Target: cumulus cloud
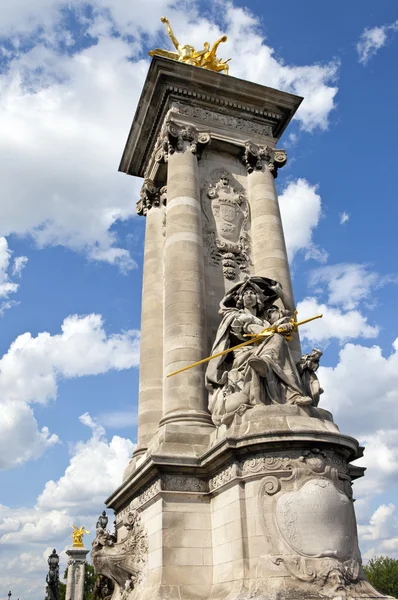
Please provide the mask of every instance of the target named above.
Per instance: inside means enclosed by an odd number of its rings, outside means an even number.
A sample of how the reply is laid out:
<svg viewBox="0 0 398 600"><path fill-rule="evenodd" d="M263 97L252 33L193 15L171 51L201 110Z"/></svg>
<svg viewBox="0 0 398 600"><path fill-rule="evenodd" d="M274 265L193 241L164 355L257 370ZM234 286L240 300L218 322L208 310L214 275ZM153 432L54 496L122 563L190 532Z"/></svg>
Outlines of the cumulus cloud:
<svg viewBox="0 0 398 600"><path fill-rule="evenodd" d="M368 469L365 476L355 483L356 494L370 497L385 491L392 482L396 481L398 468L398 338L393 345L393 352L385 357L380 346L366 347L360 344L347 343L339 354L339 360L335 367L320 367L319 374L321 384L325 391L322 397L322 405L333 413L341 430L355 436L365 447L365 456L357 462Z"/></svg>
<svg viewBox="0 0 398 600"><path fill-rule="evenodd" d="M0 237L0 298L6 298L11 294L15 293L19 289L19 284L11 281L9 272L12 253L8 246L8 243L5 237ZM15 257L11 270L12 276L19 275L23 267L26 263L28 259L24 256Z"/></svg>
<svg viewBox="0 0 398 600"><path fill-rule="evenodd" d="M388 39L388 35L398 30L398 20L390 24L365 29L362 33L356 47L360 63L366 65L370 58L376 54L380 48L382 48L386 43Z"/></svg>
<svg viewBox="0 0 398 600"><path fill-rule="evenodd" d="M320 302L315 297L308 297L297 303L297 308L301 319L305 319L321 313L323 317L314 323L303 324L300 328L300 336L304 339L312 343L327 343L333 338L342 343L350 339L361 338L376 338L379 332L379 327L376 325L372 326L367 322L367 318L358 311L354 310L343 311Z"/></svg>
<svg viewBox="0 0 398 600"><path fill-rule="evenodd" d="M49 433L46 427L39 431L30 404L35 403L43 404L56 398L59 379L104 373L112 369L121 370L137 366L139 361L139 333L133 330L107 336L101 316L93 314L85 317L74 315L65 319L62 325L60 334L52 335L46 332L40 333L34 338L29 332L19 336L11 345L8 351L0 360L0 403L3 413L3 418L0 424L0 468L6 468L20 464L43 453L45 449L58 441L57 436Z"/></svg>
<svg viewBox="0 0 398 600"><path fill-rule="evenodd" d="M85 526L94 533L96 520L103 508L104 499L121 483L123 472L128 463L135 446L129 439L115 436L108 442L104 429L86 413L79 419L91 429L91 437L85 442L79 442L71 447L70 462L63 475L57 480L47 482L34 507L14 508L0 505L0 546L7 550L0 553L0 570L3 582L18 584L19 593L30 593L29 598L39 599L42 595L48 556L54 547L58 549L61 561L60 573L66 565L66 556L60 549L70 546L70 538L73 524ZM86 545L89 548L91 536L87 536Z"/></svg>
<svg viewBox="0 0 398 600"><path fill-rule="evenodd" d="M83 423L92 429L92 437L85 443L79 442L74 446L70 464L67 468L64 475L57 481L51 481L47 482L43 491L38 498L37 507L47 511L53 508L60 510L79 507L79 510L89 512L95 510L116 487L120 486L123 470L127 465L135 445L129 440L115 435L108 444L104 428L96 424L86 412L80 419ZM88 479L87 473L96 474Z"/></svg>
<svg viewBox="0 0 398 600"><path fill-rule="evenodd" d="M334 84L339 66L335 62L302 66L286 65L264 41L259 28L259 20L251 13L228 2L217 4L207 19L201 18L193 2L189 12L182 8L171 9L168 1L150 2L144 15L135 0L92 0L93 16L88 18L80 0L72 0L66 8L60 0L41 0L33 4L27 0L15 0L12 10L3 15L2 33L11 36L3 45L3 57L8 65L0 78L0 172L3 200L0 210L0 235L19 234L32 236L38 246L63 245L85 254L92 259L118 265L124 271L135 266L135 262L115 232L115 224L133 217L140 182L116 172L133 114L149 63L142 40L154 46L165 45L164 27L152 14L169 13L178 36L200 46L205 39L217 39L222 31L215 23L221 21L229 40L223 49L232 59L233 75L306 96L296 116L303 130L326 129L337 89ZM85 46L82 50L74 41L84 36ZM75 22L73 30L68 31L68 19ZM25 177L20 177L21 167Z"/></svg>
<svg viewBox="0 0 398 600"><path fill-rule="evenodd" d="M328 295L328 303L334 305L338 305L342 306L346 309L354 309L364 300L369 301L370 304L374 304L374 295L376 291L391 283L398 283L398 276L392 274L382 275L371 269L369 265L365 264L351 263L340 263L314 269L311 273L309 283L310 287L316 292L322 293L326 287Z"/></svg>
<svg viewBox="0 0 398 600"><path fill-rule="evenodd" d="M306 179L300 178L295 181L290 181L279 197L279 201L289 259L291 262L298 251L305 251L306 258L313 258L323 263L327 258L327 253L315 245L312 239L313 231L318 224L321 217L322 208L320 195L317 193L318 185L311 185Z"/></svg>

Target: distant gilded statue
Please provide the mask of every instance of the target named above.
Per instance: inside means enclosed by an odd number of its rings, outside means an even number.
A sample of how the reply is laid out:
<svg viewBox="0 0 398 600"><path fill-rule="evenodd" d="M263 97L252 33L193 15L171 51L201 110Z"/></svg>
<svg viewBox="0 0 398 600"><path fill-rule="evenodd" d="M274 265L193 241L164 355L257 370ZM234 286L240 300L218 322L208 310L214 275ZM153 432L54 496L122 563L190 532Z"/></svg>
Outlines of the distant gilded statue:
<svg viewBox="0 0 398 600"><path fill-rule="evenodd" d="M218 72L222 71L227 75L229 70L228 62L230 59L224 61L216 56L217 49L220 44L227 41L227 36L222 36L219 40L215 42L211 49L209 42L205 42L203 50L198 51L191 45L186 44L184 45L180 44L176 38L166 17L161 17L161 21L166 24L168 34L177 52L172 52L158 48L154 50L149 51L149 56L159 55L195 66Z"/></svg>
<svg viewBox="0 0 398 600"><path fill-rule="evenodd" d="M73 531L72 533L73 547L84 547L83 540L83 535L85 534L89 534L90 532L85 529L84 526L78 528L74 525L72 525Z"/></svg>
<svg viewBox="0 0 398 600"><path fill-rule="evenodd" d="M214 359L209 362L205 375L206 385L209 391L209 408L214 423L218 425L231 423L236 414L242 414L256 404L286 404L302 406L314 405L313 399L308 394L291 353L289 343L293 327L290 321L291 313L285 308L280 308L273 303L279 299L284 306L282 286L277 282L263 277L248 277L246 281L233 286L220 303L220 312L222 319L212 348L211 356L248 340L247 335L260 333L266 328L277 326L278 332L246 346Z"/></svg>

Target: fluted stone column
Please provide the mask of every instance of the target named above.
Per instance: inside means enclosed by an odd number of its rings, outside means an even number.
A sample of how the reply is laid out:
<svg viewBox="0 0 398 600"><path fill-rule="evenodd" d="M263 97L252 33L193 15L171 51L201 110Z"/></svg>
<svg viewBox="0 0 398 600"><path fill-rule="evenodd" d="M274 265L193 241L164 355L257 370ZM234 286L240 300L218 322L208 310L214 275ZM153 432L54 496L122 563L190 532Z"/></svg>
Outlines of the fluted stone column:
<svg viewBox="0 0 398 600"><path fill-rule="evenodd" d="M164 372L163 423L179 422L202 423L211 423L210 416L207 410L207 395L203 382L203 367L198 367L167 379L167 375L204 357L206 352L206 331L204 295L204 273L201 211L198 175L198 154L211 137L207 134L200 134L192 127L167 123L168 153L166 237L164 257L165 302L164 325Z"/></svg>
<svg viewBox="0 0 398 600"><path fill-rule="evenodd" d="M65 600L83 600L84 592L85 564L85 560L89 550L84 547L80 548L74 548L67 549L65 553L69 556L68 567L68 571Z"/></svg>
<svg viewBox="0 0 398 600"><path fill-rule="evenodd" d="M145 452L149 442L156 432L162 417L163 385L163 250L165 238L164 233L164 204L166 193L166 188L159 189L149 180L145 180L141 193L141 198L137 205L137 213L146 217L145 247L143 273L141 326L140 349L140 376L137 445L134 455L139 455Z"/></svg>
<svg viewBox="0 0 398 600"><path fill-rule="evenodd" d="M284 150L276 150L266 146L259 146L247 142L243 161L248 171L248 192L251 214L254 271L256 275L274 279L282 285L286 307L293 311L295 307L288 258L277 194L274 181L278 169L286 164L286 154ZM290 345L297 361L301 355L299 338L297 335Z"/></svg>

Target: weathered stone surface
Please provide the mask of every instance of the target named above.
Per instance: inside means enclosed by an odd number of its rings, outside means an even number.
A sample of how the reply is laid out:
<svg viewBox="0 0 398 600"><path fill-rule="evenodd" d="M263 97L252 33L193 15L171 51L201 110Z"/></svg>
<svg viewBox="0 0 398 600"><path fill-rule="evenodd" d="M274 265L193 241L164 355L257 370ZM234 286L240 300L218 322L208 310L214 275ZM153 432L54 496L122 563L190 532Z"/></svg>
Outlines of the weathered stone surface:
<svg viewBox="0 0 398 600"><path fill-rule="evenodd" d="M69 600L83 600L84 592L85 562L89 550L85 548L70 548L65 551L69 558L68 561L68 573L66 587L66 598Z"/></svg>
<svg viewBox="0 0 398 600"><path fill-rule="evenodd" d="M316 374L321 353L317 348L302 357L298 337L290 342L288 328L273 333L268 341L252 347L240 363L237 354L217 363L216 374L205 381L205 365L166 377L209 354L216 338L225 336L223 350L228 350L257 327L263 329L266 310L269 325L285 326L295 306L274 177L286 161L286 153L274 146L299 105L299 97L157 57L152 62L119 170L145 179L136 210L146 218L144 266L138 446L121 485L106 502L116 513L116 534L98 528L91 555L97 570L115 582L114 600L247 600L255 598L262 600L349 600L381 597L364 579L358 545L351 482L364 474L362 468L350 464L363 454L356 440L340 433L330 413L318 406L321 390ZM249 282L272 281L250 305L238 291L249 276ZM276 321L274 304L291 312ZM219 313L221 299L224 322Z"/></svg>

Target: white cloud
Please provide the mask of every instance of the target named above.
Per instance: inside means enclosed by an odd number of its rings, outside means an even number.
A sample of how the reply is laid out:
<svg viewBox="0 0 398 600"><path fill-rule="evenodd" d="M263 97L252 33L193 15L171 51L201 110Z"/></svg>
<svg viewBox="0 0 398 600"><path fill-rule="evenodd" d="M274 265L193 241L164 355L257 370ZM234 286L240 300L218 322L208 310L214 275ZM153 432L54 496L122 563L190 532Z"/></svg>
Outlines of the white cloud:
<svg viewBox="0 0 398 600"><path fill-rule="evenodd" d="M312 234L319 222L322 210L321 203L321 196L317 193L318 185L311 185L306 179L300 178L298 180L290 182L282 192L279 197L280 207L289 259L291 262L299 250L306 250L306 258L313 258L323 262L327 256L324 251L316 247L312 240Z"/></svg>
<svg viewBox="0 0 398 600"><path fill-rule="evenodd" d="M15 258L13 263L12 270L12 274L18 276L20 276L22 271L25 267L29 259L25 256L20 256Z"/></svg>
<svg viewBox="0 0 398 600"><path fill-rule="evenodd" d="M90 258L117 264L124 270L135 265L127 250L117 246L118 240L111 227L118 221L130 218L134 211L133 193L138 187L134 180L116 172L135 104L143 80L146 63L132 63L128 61L131 51L128 44L115 38L103 38L95 45L72 57L59 54L56 50L39 46L13 60L9 71L0 79L0 124L2 131L0 147L3 202L0 208L1 226L0 233L30 234L40 247L60 244L78 251L85 251ZM22 163L25 177L18 175Z"/></svg>
<svg viewBox="0 0 398 600"><path fill-rule="evenodd" d="M85 443L80 442L75 445L70 463L64 474L57 482L53 481L47 482L43 491L37 501L37 506L45 511L54 508L61 510L79 507L79 511L91 512L100 505L113 490L120 485L123 471L127 465L135 446L130 440L116 436L108 443L105 437L105 431L103 427L97 425L86 412L80 419L83 423L92 429L92 437ZM87 477L87 473L93 473L93 477Z"/></svg>
<svg viewBox="0 0 398 600"><path fill-rule="evenodd" d="M9 270L12 251L8 248L8 243L5 237L0 237L0 298L6 298L11 294L16 292L19 288L19 284L10 281L8 270ZM27 261L26 257L21 256L15 258L14 265L12 269L12 275L19 274L23 266ZM18 271L15 268L15 263L21 265Z"/></svg>
<svg viewBox="0 0 398 600"><path fill-rule="evenodd" d="M134 216L134 196L138 197L139 181L116 172L148 65L149 59L139 60L143 38L153 46L166 44L163 25L152 15L169 13L177 36L201 46L205 39L217 39L221 32L212 20L201 18L193 2L188 12L185 7L171 10L167 1L153 0L143 14L136 0L92 0L93 19L83 13L81 0L72 0L67 7L59 0L40 0L33 4L27 0L15 0L12 11L5 10L2 26L4 35L12 35L3 50L10 64L0 78L0 173L3 201L0 207L0 235L19 234L32 236L39 246L62 245L85 253L91 259L117 264L124 271L136 265L115 233L114 224ZM333 84L339 67L335 62L302 66L286 65L264 41L259 31L259 18L229 2L223 2L213 7L215 21L221 21L229 39L222 52L232 57L232 74L306 96L296 116L303 130L326 129L337 89ZM75 34L83 35L93 45L77 51L72 41ZM77 20L77 32L70 33L66 28L65 9ZM122 33L121 37L112 36L114 31ZM162 42L157 39L161 30Z"/></svg>
<svg viewBox="0 0 398 600"><path fill-rule="evenodd" d="M366 65L370 58L376 54L380 48L382 48L386 43L388 38L388 34L398 30L398 20L387 25L365 29L361 35L356 47L360 63Z"/></svg>
<svg viewBox="0 0 398 600"><path fill-rule="evenodd" d="M335 367L319 367L319 377L325 392L322 396L322 405L333 413L341 430L355 436L365 447L365 456L357 462L368 469L365 476L355 483L356 496L371 496L382 493L397 479L398 470L398 338L393 345L393 352L388 356L384 357L380 346L366 347L359 344L348 343L339 353L339 361Z"/></svg>
<svg viewBox="0 0 398 600"><path fill-rule="evenodd" d="M102 512L104 500L121 483L123 472L128 463L135 446L129 439L115 436L108 442L103 429L87 413L79 419L92 429L92 436L85 442L79 442L73 446L69 465L59 480L47 482L34 507L12 508L0 505L0 546L4 547L0 555L0 571L2 575L2 583L17 588L20 597L28 597L34 600L42 598L47 567L47 558L54 547L58 550L61 563L60 574L62 578L67 556L60 550L71 545L72 524L84 525L92 534L85 537L85 546L89 548L98 515ZM110 529L112 529L112 514L108 511Z"/></svg>
<svg viewBox="0 0 398 600"><path fill-rule="evenodd" d="M374 292L380 289L390 283L398 283L398 277L395 275L387 275L383 276L376 272L371 270L369 265L353 263L341 263L315 269L311 272L309 284L311 288L316 292L322 292L325 285L328 292L328 303L334 305L342 305L346 310L355 309L363 300L369 300L370 304L374 304Z"/></svg>
<svg viewBox="0 0 398 600"><path fill-rule="evenodd" d="M339 215L340 221L340 225L343 225L350 220L350 216L349 213L345 212L340 213Z"/></svg>
<svg viewBox="0 0 398 600"><path fill-rule="evenodd" d="M377 337L379 330L378 326L373 326L369 325L366 318L358 310L349 310L345 312L322 303L319 303L317 299L313 297L308 297L297 303L299 320L305 319L320 314L324 315L321 319L305 324L300 327L300 336L312 343L327 343L334 338L341 342L359 337L366 338L373 338Z"/></svg>
<svg viewBox="0 0 398 600"><path fill-rule="evenodd" d="M137 423L137 417L136 410L132 410L128 411L116 411L101 413L98 417L99 422L106 427L115 428L123 428L135 426Z"/></svg>
<svg viewBox="0 0 398 600"><path fill-rule="evenodd" d="M74 315L65 319L61 327L62 333L54 335L44 332L33 338L29 332L18 337L11 345L8 351L0 360L0 405L4 414L0 424L0 468L6 468L17 465L41 455L47 447L56 443L58 439L56 435L51 435L46 427L39 432L30 403L45 403L56 398L57 392L57 383L60 378L69 378L104 373L112 369L118 370L127 369L139 364L139 333L133 330L118 334L106 335L101 316L93 314L85 317Z"/></svg>
<svg viewBox="0 0 398 600"><path fill-rule="evenodd" d="M46 449L52 446L58 442L58 436L54 434L50 434L47 427L43 427L40 431L33 412L30 406L24 402L4 400L0 401L1 414L0 425L0 470L2 470L20 465L29 460L38 458L44 453Z"/></svg>
<svg viewBox="0 0 398 600"><path fill-rule="evenodd" d="M369 521L369 525L359 527L359 533L363 540L378 540L388 538L391 534L391 528L393 524L392 518L396 507L393 504L385 505L384 504L379 506L377 510L374 512Z"/></svg>

